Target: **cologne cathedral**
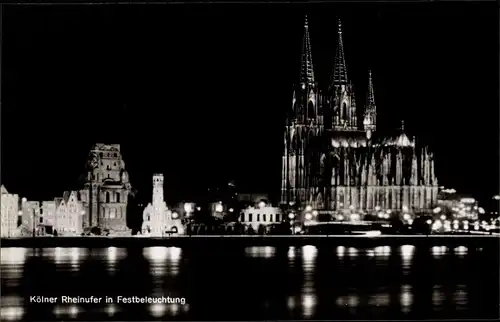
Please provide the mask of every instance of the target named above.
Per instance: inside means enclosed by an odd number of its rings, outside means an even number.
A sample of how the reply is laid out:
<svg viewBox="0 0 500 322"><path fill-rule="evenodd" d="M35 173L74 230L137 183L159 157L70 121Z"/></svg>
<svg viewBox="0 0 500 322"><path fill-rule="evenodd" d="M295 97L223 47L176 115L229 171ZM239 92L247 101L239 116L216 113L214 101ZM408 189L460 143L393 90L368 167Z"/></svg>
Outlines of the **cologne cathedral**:
<svg viewBox="0 0 500 322"><path fill-rule="evenodd" d="M377 135L377 110L371 72L367 72L369 78L366 100L362 113L358 111L353 86L348 77L344 53L342 29L340 21L338 23L338 36L333 71L328 86L320 87L315 80L307 16L304 27L300 82L294 87L292 108L287 113L284 135L284 146L282 165L281 203L301 207L310 206L321 211L336 212L350 211L369 212L380 210L390 210L417 213L427 212L436 202L438 191L438 183L435 176L433 155L426 146L418 146L414 137L410 139L405 133L403 121L398 135L384 137Z"/></svg>

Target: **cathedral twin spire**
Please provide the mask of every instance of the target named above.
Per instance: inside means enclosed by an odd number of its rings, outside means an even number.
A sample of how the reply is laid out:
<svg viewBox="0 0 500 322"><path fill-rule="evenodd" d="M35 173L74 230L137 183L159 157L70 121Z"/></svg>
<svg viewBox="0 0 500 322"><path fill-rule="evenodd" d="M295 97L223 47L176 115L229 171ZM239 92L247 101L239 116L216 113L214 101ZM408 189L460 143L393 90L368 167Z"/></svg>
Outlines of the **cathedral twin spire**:
<svg viewBox="0 0 500 322"><path fill-rule="evenodd" d="M309 85L309 86L313 85L315 81L314 76L314 71L312 59L311 48L307 15L305 17L304 30L304 34L302 51L301 68L301 85Z"/></svg>
<svg viewBox="0 0 500 322"><path fill-rule="evenodd" d="M342 23L338 18L337 23L338 28L337 33L338 33L333 72L330 80L329 89L331 91L343 85L346 86L350 85L347 73L347 68L344 50ZM312 86L315 84L314 69L312 58L312 54L308 20L307 15L305 15L304 28L304 32L302 49L301 64L300 83L303 88L306 86ZM364 128L366 130L375 131L376 125L376 109L371 69L369 72L369 81L366 105L363 122ZM351 93L352 97L352 108L355 108L355 104L354 93Z"/></svg>
<svg viewBox="0 0 500 322"><path fill-rule="evenodd" d="M338 25L338 34L336 52L335 59L334 68L331 80L330 89L340 85L348 85L347 69L345 59L343 40L342 31L342 27L340 18L337 23Z"/></svg>

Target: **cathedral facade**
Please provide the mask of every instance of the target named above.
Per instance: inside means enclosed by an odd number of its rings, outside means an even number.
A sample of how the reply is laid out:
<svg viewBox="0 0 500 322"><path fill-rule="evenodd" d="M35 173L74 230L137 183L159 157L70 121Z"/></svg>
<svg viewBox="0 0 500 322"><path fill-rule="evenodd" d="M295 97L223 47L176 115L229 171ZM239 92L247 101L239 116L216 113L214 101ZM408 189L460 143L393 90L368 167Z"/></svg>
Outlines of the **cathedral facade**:
<svg viewBox="0 0 500 322"><path fill-rule="evenodd" d="M308 23L306 17L304 32L300 79L299 83L294 87L292 107L287 113L286 124L283 137L284 143L282 162L281 204L303 207L310 206L316 209L335 213L351 211L369 213L382 210L391 210L418 213L429 211L436 203L438 192L438 182L435 176L433 155L426 146L418 146L414 137L410 139L405 133L403 122L398 135L386 137L377 135L377 110L371 72L368 72L369 82L365 105L362 112L358 110L353 86L348 76L344 53L342 26L338 21L338 34L333 73L329 85L321 88L315 80Z"/></svg>
<svg viewBox="0 0 500 322"><path fill-rule="evenodd" d="M125 168L125 163L122 158L119 144L113 144L109 145L99 143L94 145L90 152L87 164L88 168L84 181L84 185L83 189L79 191L79 198L83 203L85 215L83 219L83 223L84 227L98 227L104 229L108 229L113 232L124 232L128 230L126 222L126 213L128 198L131 188L128 173Z"/></svg>

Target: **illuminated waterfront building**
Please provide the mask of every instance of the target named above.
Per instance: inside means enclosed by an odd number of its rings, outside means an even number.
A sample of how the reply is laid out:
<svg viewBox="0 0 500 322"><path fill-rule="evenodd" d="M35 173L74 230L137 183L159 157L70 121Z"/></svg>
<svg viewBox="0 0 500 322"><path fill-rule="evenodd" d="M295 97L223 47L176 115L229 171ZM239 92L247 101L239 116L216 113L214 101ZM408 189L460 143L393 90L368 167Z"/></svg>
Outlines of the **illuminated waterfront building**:
<svg viewBox="0 0 500 322"><path fill-rule="evenodd" d="M0 188L1 190L1 229L0 233L2 238L9 237L17 237L17 229L19 206L19 196L16 194L10 194L2 184Z"/></svg>
<svg viewBox="0 0 500 322"><path fill-rule="evenodd" d="M435 176L433 155L428 148L417 143L414 137L410 139L405 132L403 122L398 135L382 137L377 131L377 109L371 71L368 74L368 87L363 114L359 110L353 86L348 76L344 50L342 27L338 21L338 38L333 72L329 86L321 87L315 80L308 23L305 19L301 71L299 84L294 88L291 108L286 115L287 121L283 135L283 144L281 198L281 204L303 207L310 205L314 209L333 213L356 212L375 213L377 209L415 212L426 212L432 209L436 202L438 191L438 182Z"/></svg>
<svg viewBox="0 0 500 322"><path fill-rule="evenodd" d="M155 174L153 177L153 188L152 203L149 203L144 210L143 215L143 222L141 231L143 236L144 235L155 237L160 237L165 236L167 232L171 233L184 234L184 228L177 212L172 212L167 206L164 200L164 191L163 186L164 182L164 178L163 174Z"/></svg>
<svg viewBox="0 0 500 322"><path fill-rule="evenodd" d="M255 207L249 207L242 210L239 218L239 222L247 226L251 226L256 232L260 226L267 226L271 224L281 223L282 217L281 208L269 206L262 202L262 203Z"/></svg>
<svg viewBox="0 0 500 322"><path fill-rule="evenodd" d="M56 216L54 225L54 229L57 233L58 236L79 236L83 231L83 220L85 212L83 203L78 198L78 192L73 191L63 193L63 198L55 198Z"/></svg>
<svg viewBox="0 0 500 322"><path fill-rule="evenodd" d="M111 234L127 232L126 215L128 196L132 189L122 156L119 144L105 144L99 143L94 145L90 152L87 164L87 171L83 179L83 184L84 188L79 191L81 199L83 203L85 212L84 223L84 227L98 227L102 229L109 229Z"/></svg>

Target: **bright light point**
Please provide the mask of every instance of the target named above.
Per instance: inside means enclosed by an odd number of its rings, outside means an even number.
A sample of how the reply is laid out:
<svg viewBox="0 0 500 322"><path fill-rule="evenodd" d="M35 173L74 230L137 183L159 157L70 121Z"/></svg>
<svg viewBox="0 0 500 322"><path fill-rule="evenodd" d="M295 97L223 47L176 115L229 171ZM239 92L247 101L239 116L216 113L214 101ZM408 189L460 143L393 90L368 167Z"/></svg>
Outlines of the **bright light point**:
<svg viewBox="0 0 500 322"><path fill-rule="evenodd" d="M218 203L215 207L215 211L221 213L219 212L223 212L223 205L219 203L219 205Z"/></svg>
<svg viewBox="0 0 500 322"><path fill-rule="evenodd" d="M351 216L351 220L356 221L360 220L360 215L358 214L352 214Z"/></svg>
<svg viewBox="0 0 500 322"><path fill-rule="evenodd" d="M259 203L259 208L264 208L266 205L267 204L263 201L262 201L260 202Z"/></svg>
<svg viewBox="0 0 500 322"><path fill-rule="evenodd" d="M408 211L408 208L405 204L402 208L403 211L406 212Z"/></svg>
<svg viewBox="0 0 500 322"><path fill-rule="evenodd" d="M404 214L403 216L404 220L409 220L411 218L409 214Z"/></svg>
<svg viewBox="0 0 500 322"><path fill-rule="evenodd" d="M390 215L388 214L384 214L384 218L387 219L391 218L390 217Z"/></svg>
<svg viewBox="0 0 500 322"><path fill-rule="evenodd" d="M313 216L317 216L318 215L318 211L316 210L315 209L312 213Z"/></svg>
<svg viewBox="0 0 500 322"><path fill-rule="evenodd" d="M175 219L176 219L180 216L175 212L172 213L172 218Z"/></svg>
<svg viewBox="0 0 500 322"><path fill-rule="evenodd" d="M27 198L23 197L22 200L23 203L27 202Z"/></svg>
<svg viewBox="0 0 500 322"><path fill-rule="evenodd" d="M338 220L342 221L343 219L344 221L344 216L343 215L339 215L338 218Z"/></svg>
<svg viewBox="0 0 500 322"><path fill-rule="evenodd" d="M441 221L437 220L438 221L435 221L432 227L432 229L437 230L439 230L442 226L442 225Z"/></svg>
<svg viewBox="0 0 500 322"><path fill-rule="evenodd" d="M495 200L500 200L500 195L496 195L492 198Z"/></svg>
<svg viewBox="0 0 500 322"><path fill-rule="evenodd" d="M480 206L478 210L480 214L485 214L485 210L481 207Z"/></svg>
<svg viewBox="0 0 500 322"><path fill-rule="evenodd" d="M235 209L231 208L230 207L229 212L234 212L234 210Z"/></svg>
<svg viewBox="0 0 500 322"><path fill-rule="evenodd" d="M390 209L386 211L387 214L391 214L392 213L392 209L391 211Z"/></svg>
<svg viewBox="0 0 500 322"><path fill-rule="evenodd" d="M409 225L412 225L413 221L413 219L409 219L408 222Z"/></svg>
<svg viewBox="0 0 500 322"><path fill-rule="evenodd" d="M312 208L309 204L307 207L306 205L305 211L307 212L311 212L312 210Z"/></svg>
<svg viewBox="0 0 500 322"><path fill-rule="evenodd" d="M445 215L441 215L440 218L441 220L445 220L446 218L446 216Z"/></svg>
<svg viewBox="0 0 500 322"><path fill-rule="evenodd" d="M288 217L290 218L288 219L292 219L291 220L295 218L295 214L291 213L289 213Z"/></svg>
<svg viewBox="0 0 500 322"><path fill-rule="evenodd" d="M441 208L439 207L437 207L433 209L433 212L436 214L440 212L441 212Z"/></svg>
<svg viewBox="0 0 500 322"><path fill-rule="evenodd" d="M475 203L475 199L473 198L462 198L460 201L463 203L467 203L472 204L470 203Z"/></svg>
<svg viewBox="0 0 500 322"><path fill-rule="evenodd" d="M310 213L306 213L305 215L305 219L307 220L311 220L312 219L312 215Z"/></svg>
<svg viewBox="0 0 500 322"><path fill-rule="evenodd" d="M187 213L191 213L193 210L193 204L191 203L185 203L184 206L184 211Z"/></svg>
<svg viewBox="0 0 500 322"><path fill-rule="evenodd" d="M18 211L18 215L22 215L23 212L22 211Z"/></svg>
<svg viewBox="0 0 500 322"><path fill-rule="evenodd" d="M425 222L429 225L433 224L432 223L432 219L431 221L430 219Z"/></svg>
<svg viewBox="0 0 500 322"><path fill-rule="evenodd" d="M356 208L352 205L350 205L349 208L350 210L354 210Z"/></svg>
<svg viewBox="0 0 500 322"><path fill-rule="evenodd" d="M85 213L84 209L83 211L82 209L81 214L84 215Z"/></svg>
<svg viewBox="0 0 500 322"><path fill-rule="evenodd" d="M378 206L376 206L375 209L376 211L380 211L382 209Z"/></svg>
<svg viewBox="0 0 500 322"><path fill-rule="evenodd" d="M196 210L199 211L201 210L201 207L197 207Z"/></svg>

